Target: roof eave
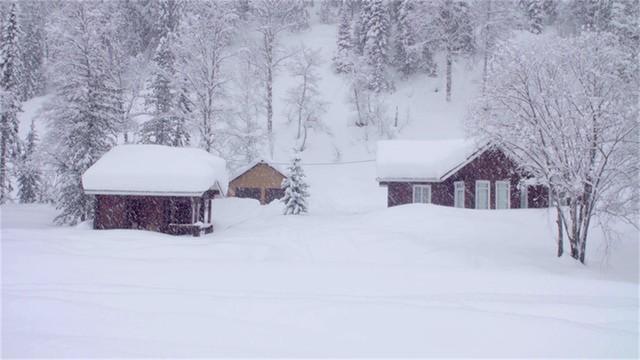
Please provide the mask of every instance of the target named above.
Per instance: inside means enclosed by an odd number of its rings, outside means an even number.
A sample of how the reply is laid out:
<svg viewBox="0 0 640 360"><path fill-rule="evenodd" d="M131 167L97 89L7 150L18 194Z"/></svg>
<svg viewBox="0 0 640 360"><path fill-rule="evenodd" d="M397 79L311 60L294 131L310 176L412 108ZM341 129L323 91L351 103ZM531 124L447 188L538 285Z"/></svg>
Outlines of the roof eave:
<svg viewBox="0 0 640 360"><path fill-rule="evenodd" d="M165 196L188 197L200 197L207 191L197 192L171 191L147 191L125 190L115 190L93 189L84 189L84 193L88 195L109 195L132 196Z"/></svg>

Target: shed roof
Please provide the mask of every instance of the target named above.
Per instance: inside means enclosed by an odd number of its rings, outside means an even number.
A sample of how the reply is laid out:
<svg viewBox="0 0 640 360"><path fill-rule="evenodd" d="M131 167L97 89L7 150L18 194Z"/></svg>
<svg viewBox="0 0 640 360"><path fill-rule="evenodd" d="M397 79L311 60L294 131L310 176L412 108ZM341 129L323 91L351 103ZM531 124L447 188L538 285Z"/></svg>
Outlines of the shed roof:
<svg viewBox="0 0 640 360"><path fill-rule="evenodd" d="M454 173L460 168L478 156L488 148L489 144L485 143L481 145L477 141L469 139L453 139L451 140L435 140L429 141L407 140L390 140L378 142L377 151L377 175L379 181L442 181Z"/></svg>
<svg viewBox="0 0 640 360"><path fill-rule="evenodd" d="M228 179L225 161L201 149L181 147L173 147L158 145L121 145L113 148L105 154L82 175L83 188L87 194L150 195L179 196L199 196L209 189L216 190L223 194L227 193Z"/></svg>
<svg viewBox="0 0 640 360"><path fill-rule="evenodd" d="M241 167L234 171L230 181L228 182L232 182L244 174L258 165L262 164L270 167L280 174L286 178L285 170L277 164L271 163L263 159L260 159Z"/></svg>

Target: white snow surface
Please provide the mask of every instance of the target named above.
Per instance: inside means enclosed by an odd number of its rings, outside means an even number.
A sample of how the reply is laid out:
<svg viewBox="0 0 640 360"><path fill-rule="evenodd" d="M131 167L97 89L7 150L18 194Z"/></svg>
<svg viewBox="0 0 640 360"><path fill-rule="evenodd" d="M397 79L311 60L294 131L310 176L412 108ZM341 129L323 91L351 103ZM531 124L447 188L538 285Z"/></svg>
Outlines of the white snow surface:
<svg viewBox="0 0 640 360"><path fill-rule="evenodd" d="M71 358L122 357L542 357L611 358L638 357L638 230L620 225L621 237L608 247L597 227L592 230L586 267L567 257L555 258L553 214L544 209L470 210L419 204L355 212L313 212L305 216L282 216L282 204L259 206L255 200L226 198L214 200L214 233L199 238L179 237L137 230L92 230L87 223L71 228L50 225L55 209L36 205L6 205L2 207L2 356ZM354 195L342 201L355 202Z"/></svg>
<svg viewBox="0 0 640 360"><path fill-rule="evenodd" d="M380 180L405 179L416 179L438 181L451 170L463 163L481 148L474 139L452 139L450 140L393 140L379 141L377 149L377 175Z"/></svg>
<svg viewBox="0 0 640 360"><path fill-rule="evenodd" d="M143 193L148 194L181 194L197 196L212 188L218 187L222 193L226 194L228 183L226 164L224 160L198 148L174 147L155 145L120 145L113 148L105 154L92 166L84 174L82 179L85 192L97 194L102 193L133 194Z"/></svg>

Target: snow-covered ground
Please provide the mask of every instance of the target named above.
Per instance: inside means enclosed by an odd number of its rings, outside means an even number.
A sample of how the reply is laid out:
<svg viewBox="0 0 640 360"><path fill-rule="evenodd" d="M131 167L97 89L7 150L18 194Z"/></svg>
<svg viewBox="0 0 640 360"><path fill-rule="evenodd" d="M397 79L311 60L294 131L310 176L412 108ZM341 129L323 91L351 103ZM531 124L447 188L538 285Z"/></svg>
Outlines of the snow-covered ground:
<svg viewBox="0 0 640 360"><path fill-rule="evenodd" d="M596 231L590 241L588 267L554 256L552 217L543 210L480 211L418 205L386 209L383 202L371 200L367 210L351 211L346 191L330 196L307 216L281 216L279 203L261 207L254 200L222 199L214 201L215 233L200 238L171 236L149 232L124 230L94 231L86 223L74 228L52 227L53 208L40 205L9 205L2 207L2 355L6 357L253 356L340 357L487 356L638 357L638 238L633 229L621 227L625 234L611 247L609 256L603 261L603 239ZM337 207L341 196L345 204Z"/></svg>

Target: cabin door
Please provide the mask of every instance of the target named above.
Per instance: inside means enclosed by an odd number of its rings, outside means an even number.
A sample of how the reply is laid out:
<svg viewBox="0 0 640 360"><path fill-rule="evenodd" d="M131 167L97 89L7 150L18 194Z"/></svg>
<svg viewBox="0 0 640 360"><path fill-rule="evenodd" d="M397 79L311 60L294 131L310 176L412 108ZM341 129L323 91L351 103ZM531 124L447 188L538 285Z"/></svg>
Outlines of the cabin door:
<svg viewBox="0 0 640 360"><path fill-rule="evenodd" d="M128 228L133 229L138 229L142 227L141 221L142 203L141 199L127 199L126 206L126 215Z"/></svg>

